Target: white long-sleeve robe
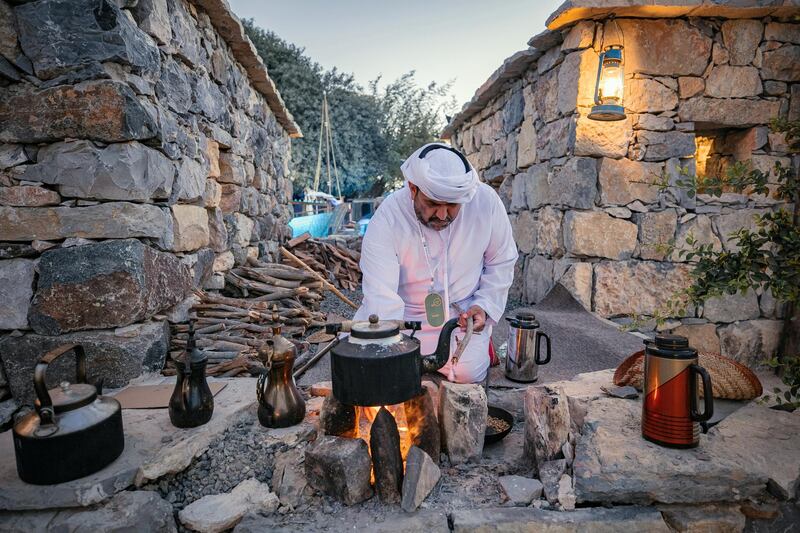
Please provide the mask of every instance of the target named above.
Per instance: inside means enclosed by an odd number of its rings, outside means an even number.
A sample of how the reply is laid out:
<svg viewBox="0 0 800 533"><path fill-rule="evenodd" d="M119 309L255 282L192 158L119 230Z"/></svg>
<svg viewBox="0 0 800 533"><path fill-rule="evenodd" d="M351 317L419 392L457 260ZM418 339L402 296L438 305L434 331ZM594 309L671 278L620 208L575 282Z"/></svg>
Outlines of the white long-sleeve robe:
<svg viewBox="0 0 800 533"><path fill-rule="evenodd" d="M451 304L458 304L465 312L471 305L479 305L487 314L487 327L480 333L475 333L455 369L455 380L459 382L478 382L484 380L489 364L488 349L492 325L498 322L504 310L518 255L509 220L501 200L490 186L481 182L473 199L462 206L458 215L448 228L438 232L418 223L408 186L391 194L383 201L370 221L363 243L360 265L363 273L363 301L354 318L365 321L371 313L383 319L419 320L424 325L417 335L421 342L422 354L428 354L435 350L440 329L427 324L424 301L431 288L431 274L419 233L420 227L428 242L431 266L442 265L436 272L435 287L449 304L445 320L458 315ZM450 362L439 371L448 376L450 368ZM460 339L464 333L457 330L456 334ZM456 346L451 341L451 355Z"/></svg>

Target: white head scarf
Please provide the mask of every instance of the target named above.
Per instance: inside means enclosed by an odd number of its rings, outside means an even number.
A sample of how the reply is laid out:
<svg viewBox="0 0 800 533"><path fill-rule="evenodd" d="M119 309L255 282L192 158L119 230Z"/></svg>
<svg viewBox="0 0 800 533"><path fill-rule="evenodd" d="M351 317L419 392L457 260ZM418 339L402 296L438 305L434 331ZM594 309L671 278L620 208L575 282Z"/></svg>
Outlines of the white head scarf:
<svg viewBox="0 0 800 533"><path fill-rule="evenodd" d="M463 161L449 146L439 143L431 143L423 146L414 152L401 166L401 170L407 182L413 183L428 197L434 201L461 204L471 201L475 194L479 183L478 173L472 165L468 163L469 170L466 169ZM423 159L419 157L421 152L431 145L441 146L446 149L438 149L430 150Z"/></svg>

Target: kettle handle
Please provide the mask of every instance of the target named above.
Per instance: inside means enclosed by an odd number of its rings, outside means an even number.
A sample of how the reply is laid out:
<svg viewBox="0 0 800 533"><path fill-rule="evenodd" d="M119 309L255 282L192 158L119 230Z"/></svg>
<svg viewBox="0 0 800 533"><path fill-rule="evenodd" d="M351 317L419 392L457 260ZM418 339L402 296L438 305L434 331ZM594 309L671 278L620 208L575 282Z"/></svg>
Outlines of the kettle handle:
<svg viewBox="0 0 800 533"><path fill-rule="evenodd" d="M689 377L690 385L690 407L691 417L693 421L702 422L708 421L713 415L714 410L713 393L711 379L706 369L696 364L690 364L689 369L690 373ZM704 403L704 410L702 414L697 412L697 383L696 378L697 374L701 377L703 385Z"/></svg>
<svg viewBox="0 0 800 533"><path fill-rule="evenodd" d="M37 409L40 413L40 416L45 423L52 423L52 400L48 392L46 385L46 371L49 365L62 355L71 351L75 352L76 358L76 383L86 383L86 359L85 352L82 346L78 344L67 344L58 347L46 353L37 364L34 371L34 387L39 404Z"/></svg>
<svg viewBox="0 0 800 533"><path fill-rule="evenodd" d="M549 363L551 359L551 342L549 336L544 333L540 331L536 331L536 337L537 353L535 363L539 365L543 365ZM546 351L547 351L545 359L540 361L539 357L542 353L540 349L538 349L540 345L540 341L543 337L546 342Z"/></svg>

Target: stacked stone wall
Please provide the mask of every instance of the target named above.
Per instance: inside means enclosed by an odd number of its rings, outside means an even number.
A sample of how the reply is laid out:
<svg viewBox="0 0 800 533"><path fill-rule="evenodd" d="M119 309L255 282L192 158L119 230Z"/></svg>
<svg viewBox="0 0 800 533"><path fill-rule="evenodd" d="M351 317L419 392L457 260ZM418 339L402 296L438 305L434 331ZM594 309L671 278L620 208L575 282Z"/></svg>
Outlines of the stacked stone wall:
<svg viewBox="0 0 800 533"><path fill-rule="evenodd" d="M144 369L159 369L166 355L169 333L164 317L184 318L192 287L221 289L226 271L252 257L273 257L289 232L291 185L288 175L291 134L299 134L235 16L219 0L41 0L11 3L0 0L0 353L15 395L30 400L31 367L44 350L65 341L87 343L90 371L105 376L107 385L121 385Z"/></svg>
<svg viewBox="0 0 800 533"><path fill-rule="evenodd" d="M655 182L674 184L687 172L716 172L736 160L751 160L754 167L770 172L776 163L795 166L782 135L772 133L767 126L773 117L800 117L800 25L768 18L750 19L685 18L665 19L616 19L625 44L625 120L609 123L589 119L604 31L608 33L607 45L618 34L612 22L582 20L560 31L549 31L532 39L533 48L511 57L448 127L452 143L462 149L487 180L495 185L508 208L520 254L512 296L535 304L559 281L588 309L623 322L631 315L653 316L673 293L688 285L691 264L665 247L673 240L680 248L689 234L717 249L733 250L731 233L742 227L754 227L753 216L781 205L772 197L726 193L718 198L700 194L695 199L674 186L661 191ZM715 299L664 326L689 337L696 347L725 354L749 364L775 353L782 316L771 294L750 293Z"/></svg>

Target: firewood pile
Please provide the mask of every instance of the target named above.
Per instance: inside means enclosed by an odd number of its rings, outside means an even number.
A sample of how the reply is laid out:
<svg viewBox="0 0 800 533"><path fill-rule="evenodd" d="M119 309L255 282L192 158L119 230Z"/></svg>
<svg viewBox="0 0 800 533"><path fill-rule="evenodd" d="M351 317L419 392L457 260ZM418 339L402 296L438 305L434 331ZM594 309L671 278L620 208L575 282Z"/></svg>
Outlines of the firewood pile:
<svg viewBox="0 0 800 533"><path fill-rule="evenodd" d="M302 336L309 327L317 327L325 325L325 314L319 311L323 285L314 274L291 266L274 263L265 263L251 259L248 265L233 269L226 274L225 295L201 291L194 291L199 300L192 308L195 344L208 358L207 375L226 377L242 374L257 375L265 369L258 357L258 348L273 335L273 328L281 326L281 334L289 338ZM172 329L170 355L172 360L186 349L189 324L173 324ZM169 360L163 374L174 375L176 369Z"/></svg>
<svg viewBox="0 0 800 533"><path fill-rule="evenodd" d="M306 233L289 241L285 247L293 254L335 286L342 289L355 290L361 285L361 273L359 264L360 258L360 253L356 248L344 247L339 245L332 239L325 240L312 238L310 234Z"/></svg>

